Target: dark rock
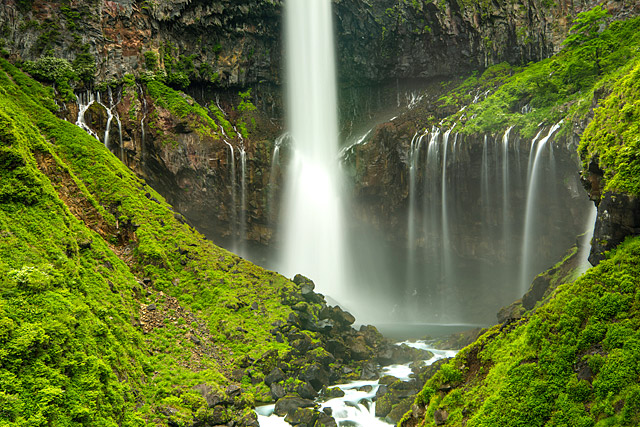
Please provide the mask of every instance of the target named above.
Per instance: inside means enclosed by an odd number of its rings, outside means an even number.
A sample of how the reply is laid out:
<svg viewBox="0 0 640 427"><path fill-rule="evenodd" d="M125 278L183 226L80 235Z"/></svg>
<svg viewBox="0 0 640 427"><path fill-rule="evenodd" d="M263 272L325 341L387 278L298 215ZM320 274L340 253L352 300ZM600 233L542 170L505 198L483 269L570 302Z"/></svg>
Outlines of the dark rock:
<svg viewBox="0 0 640 427"><path fill-rule="evenodd" d="M319 415L321 413L310 408L297 408L292 412L288 413L285 417L285 421L292 425L296 426L307 427L313 427Z"/></svg>
<svg viewBox="0 0 640 427"><path fill-rule="evenodd" d="M241 387L235 384L230 384L226 389L226 394L230 397L236 397L240 395L242 391Z"/></svg>
<svg viewBox="0 0 640 427"><path fill-rule="evenodd" d="M331 415L330 413L328 414L324 411L318 415L318 418L315 423L313 427L337 427L337 424L335 420ZM324 408L327 409L331 409L329 408Z"/></svg>
<svg viewBox="0 0 640 427"><path fill-rule="evenodd" d="M414 397L409 397L404 399L395 405L394 405L392 409L385 418L386 421L392 424L397 424L404 415L406 413L410 410L414 400Z"/></svg>
<svg viewBox="0 0 640 427"><path fill-rule="evenodd" d="M522 301L523 306L526 310L530 310L534 307L536 303L542 299L551 284L550 279L547 274L543 274L537 276L534 280L528 292L523 296Z"/></svg>
<svg viewBox="0 0 640 427"><path fill-rule="evenodd" d="M298 376L299 379L310 383L316 391L320 391L325 386L329 385L329 377L327 371L319 364L316 363L309 366L301 372Z"/></svg>
<svg viewBox="0 0 640 427"><path fill-rule="evenodd" d="M583 380L591 382L593 379L593 372L589 366L588 364L584 363L578 370L578 372L576 373L579 380Z"/></svg>
<svg viewBox="0 0 640 427"><path fill-rule="evenodd" d="M295 387L295 392L303 398L312 400L316 398L317 394L317 392L312 385L308 382L302 382Z"/></svg>
<svg viewBox="0 0 640 427"><path fill-rule="evenodd" d="M284 381L286 377L284 373L280 368L276 367L264 378L264 382L269 386L273 383Z"/></svg>
<svg viewBox="0 0 640 427"><path fill-rule="evenodd" d="M206 401L209 408L212 408L219 404L225 400L218 395L212 392L212 388L206 384L200 384L193 387L196 390L204 397Z"/></svg>
<svg viewBox="0 0 640 427"><path fill-rule="evenodd" d="M322 410L324 413L330 416L332 415L333 411L331 407L324 407Z"/></svg>
<svg viewBox="0 0 640 427"><path fill-rule="evenodd" d="M592 265L596 265L605 258L605 252L614 248L628 236L640 235L640 198L630 195L619 193L606 192L602 197L598 205L598 210L592 243L592 248L589 257L589 261Z"/></svg>
<svg viewBox="0 0 640 427"><path fill-rule="evenodd" d="M376 392L376 398L378 398L383 395L387 393L389 389L388 385L384 385L384 384L379 386L377 391Z"/></svg>
<svg viewBox="0 0 640 427"><path fill-rule="evenodd" d="M337 387L333 387L329 388L325 387L322 391L321 394L324 398L328 399L339 398L344 396L345 394L343 390Z"/></svg>
<svg viewBox="0 0 640 427"><path fill-rule="evenodd" d="M385 375L379 379L378 383L382 385L390 385L398 381L399 381L399 379L393 376L389 375Z"/></svg>
<svg viewBox="0 0 640 427"><path fill-rule="evenodd" d="M434 421L436 425L443 425L447 422L448 418L449 415L447 411L443 409L437 409L434 413Z"/></svg>
<svg viewBox="0 0 640 427"><path fill-rule="evenodd" d="M368 359L372 354L371 350L367 346L365 342L364 337L360 336L350 337L345 340L348 350L350 356L352 360L361 360Z"/></svg>
<svg viewBox="0 0 640 427"><path fill-rule="evenodd" d="M499 323L511 322L520 319L525 311L521 300L518 300L508 306L501 308L497 314L497 318Z"/></svg>
<svg viewBox="0 0 640 427"><path fill-rule="evenodd" d="M147 312L148 311L155 311L157 309L156 304L152 304L154 303L150 304L146 307Z"/></svg>
<svg viewBox="0 0 640 427"><path fill-rule="evenodd" d="M311 408L316 406L315 402L311 400L302 398L297 396L288 395L279 399L275 404L274 413L279 416L284 416L289 413L293 413L296 409L301 408Z"/></svg>
<svg viewBox="0 0 640 427"><path fill-rule="evenodd" d="M379 368L377 364L373 362L367 361L362 365L360 378L363 380L373 380L379 376Z"/></svg>
<svg viewBox="0 0 640 427"><path fill-rule="evenodd" d="M276 400L280 399L286 395L286 393L283 386L279 383L275 383L271 384L270 389L271 397L275 400Z"/></svg>

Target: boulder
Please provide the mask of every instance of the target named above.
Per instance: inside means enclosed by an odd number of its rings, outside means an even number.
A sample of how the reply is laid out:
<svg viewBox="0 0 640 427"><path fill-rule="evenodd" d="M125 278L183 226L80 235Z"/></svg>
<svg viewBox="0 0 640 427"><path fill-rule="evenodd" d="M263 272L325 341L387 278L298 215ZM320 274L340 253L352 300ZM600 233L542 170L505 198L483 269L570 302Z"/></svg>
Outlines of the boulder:
<svg viewBox="0 0 640 427"><path fill-rule="evenodd" d="M315 411L311 408L297 408L292 412L288 413L285 417L285 421L294 426L309 427L313 427L320 413L321 412Z"/></svg>
<svg viewBox="0 0 640 427"><path fill-rule="evenodd" d="M279 416L284 416L289 413L293 413L296 409L301 408L312 408L316 406L315 402L311 400L302 398L298 396L288 395L279 399L275 404L274 413Z"/></svg>
<svg viewBox="0 0 640 427"><path fill-rule="evenodd" d="M280 368L276 367L264 378L264 382L267 386L271 386L271 384L279 382L285 380L286 378L284 373Z"/></svg>
<svg viewBox="0 0 640 427"><path fill-rule="evenodd" d="M316 391L320 391L324 387L329 385L329 377L328 373L323 366L317 363L314 363L302 370L298 376L300 380L310 383Z"/></svg>
<svg viewBox="0 0 640 427"><path fill-rule="evenodd" d="M286 393L282 384L278 383L275 383L271 384L270 389L271 396L276 402L279 398L280 399L286 395Z"/></svg>

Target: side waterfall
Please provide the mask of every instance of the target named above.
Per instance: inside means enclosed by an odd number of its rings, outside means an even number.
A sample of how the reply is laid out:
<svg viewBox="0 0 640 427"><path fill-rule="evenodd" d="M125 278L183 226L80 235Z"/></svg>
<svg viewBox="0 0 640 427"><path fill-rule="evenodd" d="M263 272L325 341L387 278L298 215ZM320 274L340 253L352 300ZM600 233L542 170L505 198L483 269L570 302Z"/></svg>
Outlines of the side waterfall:
<svg viewBox="0 0 640 427"><path fill-rule="evenodd" d="M367 321L455 323L460 322L494 322L494 312L524 295L534 275L552 267L583 231L586 223L593 225L593 219L586 218L590 212L588 199L575 196L580 184L573 168L577 166L570 150L552 146L551 141L559 128L558 124L540 129L534 140L519 140L511 127L495 137L489 135L479 139L468 138L452 129L438 129L415 133L408 145L405 160L408 189L406 209L406 251L403 257L398 256L396 248L381 241L376 243L375 262L355 254L355 269L376 271L367 275L367 283L356 284L362 297L356 313ZM390 259L402 260L390 279L379 265ZM587 236L583 236L581 250L588 252ZM371 288L376 289L369 298L366 290ZM571 209L572 218L566 218L567 209Z"/></svg>
<svg viewBox="0 0 640 427"><path fill-rule="evenodd" d="M337 102L331 0L317 0L311 1L287 0L285 4L285 26L287 69L287 126L292 139L292 158L285 177L283 212L283 246L281 272L290 276L301 273L313 279L321 291L334 297L343 290L343 210L340 192L338 149Z"/></svg>

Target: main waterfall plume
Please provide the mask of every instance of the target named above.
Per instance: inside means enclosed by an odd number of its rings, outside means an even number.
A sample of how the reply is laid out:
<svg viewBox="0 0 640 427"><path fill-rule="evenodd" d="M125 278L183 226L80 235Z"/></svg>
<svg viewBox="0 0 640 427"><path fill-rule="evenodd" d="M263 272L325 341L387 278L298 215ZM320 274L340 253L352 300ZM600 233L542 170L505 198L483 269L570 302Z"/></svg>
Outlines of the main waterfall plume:
<svg viewBox="0 0 640 427"><path fill-rule="evenodd" d="M337 103L332 14L332 2L328 0L303 1L297 0L287 0L285 12L287 75L287 126L291 136L293 150L291 162L286 175L283 223L283 249L280 267L283 273L290 275L301 273L313 279L321 291L335 297L344 288L340 285L343 280L342 207L339 188Z"/></svg>

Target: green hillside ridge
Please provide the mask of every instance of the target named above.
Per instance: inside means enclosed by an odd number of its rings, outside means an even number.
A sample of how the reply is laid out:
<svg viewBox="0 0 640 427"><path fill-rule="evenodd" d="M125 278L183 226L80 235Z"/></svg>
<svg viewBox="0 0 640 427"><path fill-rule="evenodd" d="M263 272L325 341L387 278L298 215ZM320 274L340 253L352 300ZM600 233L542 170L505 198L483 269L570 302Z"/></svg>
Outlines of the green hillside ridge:
<svg viewBox="0 0 640 427"><path fill-rule="evenodd" d="M609 16L603 9L598 7L578 15L561 52L547 59L520 67L504 63L491 66L479 76L472 76L440 98L436 106L437 117L431 116L425 126L435 125L441 120L445 128L456 125L456 129L464 134L504 132L509 126L515 126L522 137L532 139L538 131L540 124L552 124L564 119L565 123L561 132L569 132L572 124L585 119L592 107L593 100L609 90L637 64L640 57L640 18L636 17L625 21L608 22ZM410 115L429 115L419 109Z"/></svg>
<svg viewBox="0 0 640 427"><path fill-rule="evenodd" d="M293 291L295 285L283 277L256 266L210 243L183 221L158 194L130 172L102 144L77 127L54 116L46 107L56 108L49 91L4 60L0 61L0 325L0 426L77 425L103 426L165 424L167 417L187 423L213 416L202 393L192 387L204 384L227 400L227 413L215 417L230 420L250 411L255 400L251 392L234 397L233 390L225 392L233 371L247 358L257 359L270 349L282 354L290 349L286 340L279 344L269 331L274 321L285 321L292 311L281 303L281 293ZM241 384L259 395L261 385Z"/></svg>

